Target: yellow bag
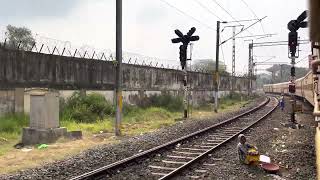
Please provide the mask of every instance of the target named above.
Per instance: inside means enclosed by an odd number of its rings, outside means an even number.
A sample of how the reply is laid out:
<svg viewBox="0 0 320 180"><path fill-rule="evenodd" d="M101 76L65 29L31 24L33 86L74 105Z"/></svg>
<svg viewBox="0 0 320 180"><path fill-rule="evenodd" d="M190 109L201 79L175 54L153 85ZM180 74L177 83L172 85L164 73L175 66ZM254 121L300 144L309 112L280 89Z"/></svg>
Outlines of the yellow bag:
<svg viewBox="0 0 320 180"><path fill-rule="evenodd" d="M254 153L254 155L247 155L245 161L246 164L253 164L251 163L256 164L259 162L259 154L257 150L253 148L252 148L248 150L248 153Z"/></svg>

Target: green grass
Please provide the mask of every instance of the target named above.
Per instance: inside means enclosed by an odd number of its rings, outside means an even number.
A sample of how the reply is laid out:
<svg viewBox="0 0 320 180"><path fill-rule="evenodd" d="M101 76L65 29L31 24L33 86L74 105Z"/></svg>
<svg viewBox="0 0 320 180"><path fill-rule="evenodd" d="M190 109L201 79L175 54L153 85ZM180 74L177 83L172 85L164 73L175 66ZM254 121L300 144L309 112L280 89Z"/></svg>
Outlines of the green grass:
<svg viewBox="0 0 320 180"><path fill-rule="evenodd" d="M181 105L181 99L177 98L173 99L167 96L163 96L161 97L153 97L152 101L157 101L154 108L151 104L143 107L139 107L130 105L124 105L123 110L123 117L122 126L123 132L128 135L135 135L156 130L157 129L175 124L177 118L182 118L182 108L169 108L165 106L169 104L172 107ZM107 132L111 133L114 132L114 112L109 115L105 114L101 116L96 115L92 122L81 119L81 121L75 120L72 114L72 109L67 109L64 113L60 113L60 126L68 128L68 131L79 130L83 131L83 135L90 135L102 132ZM0 156L9 151L15 143L18 143L21 137L22 128L29 126L29 116L25 114L7 114L7 115L0 117ZM220 99L220 109L224 109L235 104L242 105L249 102L251 98L244 96L242 98L237 93L232 96L227 96ZM95 102L91 104L98 104L95 108L87 102L91 99L86 99L87 106L94 110L95 112L97 108L100 111L110 111L103 107L110 106L107 102L100 103L101 97L93 96ZM212 112L212 105L205 104L195 109L195 111L208 112ZM72 103L79 108L78 103L73 101Z"/></svg>
<svg viewBox="0 0 320 180"><path fill-rule="evenodd" d="M29 120L29 116L24 114L7 114L1 117L0 118L0 156L4 155L4 154L12 149L13 145L14 145L19 142L22 130L22 128L28 126Z"/></svg>
<svg viewBox="0 0 320 180"><path fill-rule="evenodd" d="M21 131L21 128L27 126L29 121L29 116L24 114L7 114L1 117L0 118L0 132L9 133L16 133L19 131Z"/></svg>
<svg viewBox="0 0 320 180"><path fill-rule="evenodd" d="M257 97L250 97L246 95L242 95L237 93L235 93L222 97L224 98L219 99L219 109L226 109L227 107L235 105L235 104L244 103L243 105L247 103L249 103L249 101ZM200 104L200 106L193 109L200 111L212 111L213 107L212 106L214 105L206 104Z"/></svg>
<svg viewBox="0 0 320 180"><path fill-rule="evenodd" d="M127 127L134 129L135 130L127 132L130 134L134 134L138 131L145 132L151 129L156 129L168 125L174 124L176 118L182 115L180 112L171 112L166 109L157 107L151 107L149 108L137 108L131 111L124 115L122 123L123 128L127 129ZM76 130L81 130L86 134L99 133L100 131L107 132L114 132L114 117L109 117L105 118L94 123L79 123L75 121L69 119L65 120L66 119L61 119L61 126L66 127L69 131ZM133 127L137 126L139 130Z"/></svg>
<svg viewBox="0 0 320 180"><path fill-rule="evenodd" d="M3 145L5 140L11 141L14 140L14 141L18 139L20 137L22 130L23 127L27 127L29 124L29 116L25 114L7 114L1 117L0 118L0 145ZM1 140L2 138L2 142Z"/></svg>
<svg viewBox="0 0 320 180"><path fill-rule="evenodd" d="M62 119L59 124L63 127L65 127L69 130L68 131L80 130L84 132L86 134L94 133L98 133L101 131L105 132L109 132L113 131L113 124L111 118L105 118L107 119L97 121L96 123L88 123L82 122L84 123L79 123L75 121L71 120L67 120L67 121Z"/></svg>

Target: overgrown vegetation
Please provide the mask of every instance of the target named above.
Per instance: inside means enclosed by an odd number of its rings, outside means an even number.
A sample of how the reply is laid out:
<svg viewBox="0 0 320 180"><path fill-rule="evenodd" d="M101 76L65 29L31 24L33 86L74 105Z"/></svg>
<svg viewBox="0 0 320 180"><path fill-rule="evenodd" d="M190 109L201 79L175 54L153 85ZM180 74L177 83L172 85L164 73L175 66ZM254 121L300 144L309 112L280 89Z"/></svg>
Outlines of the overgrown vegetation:
<svg viewBox="0 0 320 180"><path fill-rule="evenodd" d="M65 101L62 98L60 101L60 105L61 109L60 114L61 119L68 120L74 120L77 122L82 122L93 123L98 121L96 120L102 120L107 116L114 115L115 111L115 108L105 99L103 95L93 93L85 96L80 94L80 92L76 91L78 92L73 93L73 95Z"/></svg>
<svg viewBox="0 0 320 180"><path fill-rule="evenodd" d="M240 102L248 101L249 100L255 98L255 96L248 96L244 94L237 93L233 93L228 95L227 95L219 99L219 109L224 109L229 106L232 106ZM213 107L212 108L213 104L203 103L205 104L200 104L199 107L194 108L197 110L208 111L212 111Z"/></svg>
<svg viewBox="0 0 320 180"><path fill-rule="evenodd" d="M148 98L149 100L149 104L145 107L156 107L163 108L171 112L181 111L183 108L183 100L181 96L173 96L169 94L162 94L160 95L153 95Z"/></svg>
<svg viewBox="0 0 320 180"><path fill-rule="evenodd" d="M81 95L80 92L76 92L69 98L60 100L60 105L61 109L60 114L61 119L66 120L71 120L80 123L93 123L111 116L114 116L115 112L115 107L109 102L105 99L103 95L93 93L85 96ZM162 108L171 112L175 112L183 110L183 101L181 97L177 96L173 96L168 94L163 95L153 95L143 100L140 106L125 104L124 102L123 109L123 114L125 117L143 113L143 111L149 108L154 107Z"/></svg>
<svg viewBox="0 0 320 180"><path fill-rule="evenodd" d="M56 160L71 154L77 153L85 149L93 147L102 143L110 143L117 142L119 138L114 138L113 134L114 130L114 108L103 96L96 94L91 94L83 97L77 92L65 101L61 99L60 126L65 127L70 131L79 130L83 131L84 139L77 141L65 141L63 138L60 143L53 145L60 148L49 148L46 150L37 150L36 148L28 154L28 158L24 159L22 164L13 166L9 166L10 171L28 167L32 164L38 164L38 162L48 162L48 159ZM124 136L134 136L154 131L160 128L166 127L177 123L177 119L181 119L182 113L183 102L181 97L176 97L168 95L156 95L148 98L144 103L144 107L125 104L121 128ZM13 155L17 157L17 153L25 157L25 152L18 150L13 150L13 146L21 140L21 136L22 128L28 126L29 116L22 114L9 114L0 118L0 156L4 162ZM226 108L218 112L226 113L230 112L249 102L247 101L240 101L241 97L237 95L232 98L228 97L220 99L220 108ZM207 105L208 109L204 106L192 111L192 119L206 119L217 115L212 110L212 106ZM6 164L11 164L11 161Z"/></svg>
<svg viewBox="0 0 320 180"><path fill-rule="evenodd" d="M80 92L76 92L69 98L60 100L60 115L61 125L66 127L70 130L83 130L88 132L113 131L113 126L115 111L115 107L105 99L103 95L97 94L89 94L85 96L81 95ZM168 124L165 120L171 119L171 122L174 123L174 119L178 117L179 112L183 109L183 101L181 97L172 96L168 94L162 95L153 95L141 101L140 106L131 105L124 103L123 108L123 124L130 124L138 122L141 123L147 123L151 121L154 123L152 127L160 127L164 124ZM158 123L154 122L158 120L163 120Z"/></svg>
<svg viewBox="0 0 320 180"><path fill-rule="evenodd" d="M113 132L115 109L113 105L105 99L103 95L95 94L89 94L85 96L80 95L80 92L76 92L70 97L65 100L61 99L60 104L60 125L63 127L67 127L68 130L81 130L86 134L98 133L102 131L105 132ZM167 94L162 95L154 95L147 98L144 102L143 106L137 106L124 104L123 111L123 122L122 124L128 134L134 134L140 132L147 132L168 125L174 124L176 118L180 118L183 110L183 101L181 97L173 96ZM13 139L18 139L21 133L21 129L28 126L29 120L29 116L24 114L8 114L0 118L0 138ZM233 94L220 99L220 109L224 109L229 106L249 100L249 97L238 94ZM212 112L212 105L205 104L193 110L195 112Z"/></svg>
<svg viewBox="0 0 320 180"><path fill-rule="evenodd" d="M21 113L22 114L16 114L10 113L0 117L0 138L3 138L6 140L9 139L15 139L21 133L21 129L24 127L27 127L29 124L29 116ZM1 144L1 139L0 140L0 146Z"/></svg>
<svg viewBox="0 0 320 180"><path fill-rule="evenodd" d="M245 101L249 101L247 100L251 99L255 97L249 97L249 96L237 93L233 93L228 95L220 99L221 105L220 103L220 108L223 109L224 109L229 106L235 105L238 102Z"/></svg>

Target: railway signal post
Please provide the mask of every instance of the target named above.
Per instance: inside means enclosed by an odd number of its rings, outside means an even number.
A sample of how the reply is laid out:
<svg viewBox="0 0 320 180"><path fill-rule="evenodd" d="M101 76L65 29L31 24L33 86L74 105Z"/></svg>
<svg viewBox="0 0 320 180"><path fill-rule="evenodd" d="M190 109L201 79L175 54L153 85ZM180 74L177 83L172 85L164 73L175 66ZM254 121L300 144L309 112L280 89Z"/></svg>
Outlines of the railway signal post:
<svg viewBox="0 0 320 180"><path fill-rule="evenodd" d="M187 52L188 44L192 41L197 41L199 40L199 36L192 36L196 30L195 26L194 28L193 26L186 35L183 35L183 34L180 30L176 29L175 32L175 34L179 37L177 38L172 39L172 43L182 43L179 48L180 59L180 63L183 71L184 73L184 78L183 82L184 86L184 118L188 118L188 96L187 77Z"/></svg>
<svg viewBox="0 0 320 180"><path fill-rule="evenodd" d="M297 30L300 28L305 28L307 27L307 23L308 22L304 21L307 17L307 11L305 11L295 20L291 20L288 24L287 26L290 31L288 35L288 41L289 55L288 55L291 60L291 74L289 86L289 92L291 96L291 100L290 100L292 108L291 113L291 121L294 125L296 123L295 118L295 113L296 103L294 95L296 91L295 84L295 59L299 57L299 52L297 55L298 50L297 52L298 42L298 35Z"/></svg>

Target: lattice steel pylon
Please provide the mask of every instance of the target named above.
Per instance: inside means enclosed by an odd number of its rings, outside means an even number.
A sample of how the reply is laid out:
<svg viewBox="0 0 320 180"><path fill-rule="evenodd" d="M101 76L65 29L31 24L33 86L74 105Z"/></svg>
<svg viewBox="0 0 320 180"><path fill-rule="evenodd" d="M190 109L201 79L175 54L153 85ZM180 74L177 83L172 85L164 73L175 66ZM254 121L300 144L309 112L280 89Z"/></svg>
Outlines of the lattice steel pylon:
<svg viewBox="0 0 320 180"><path fill-rule="evenodd" d="M232 92L234 92L235 80L236 79L235 76L235 58L236 60L235 55L235 37L236 31L235 33L236 29L236 26L233 26L233 39L232 54L232 81L231 85L232 83L231 88Z"/></svg>
<svg viewBox="0 0 320 180"><path fill-rule="evenodd" d="M249 55L248 70L248 94L250 95L252 92L252 86L253 70L253 39L249 45Z"/></svg>

